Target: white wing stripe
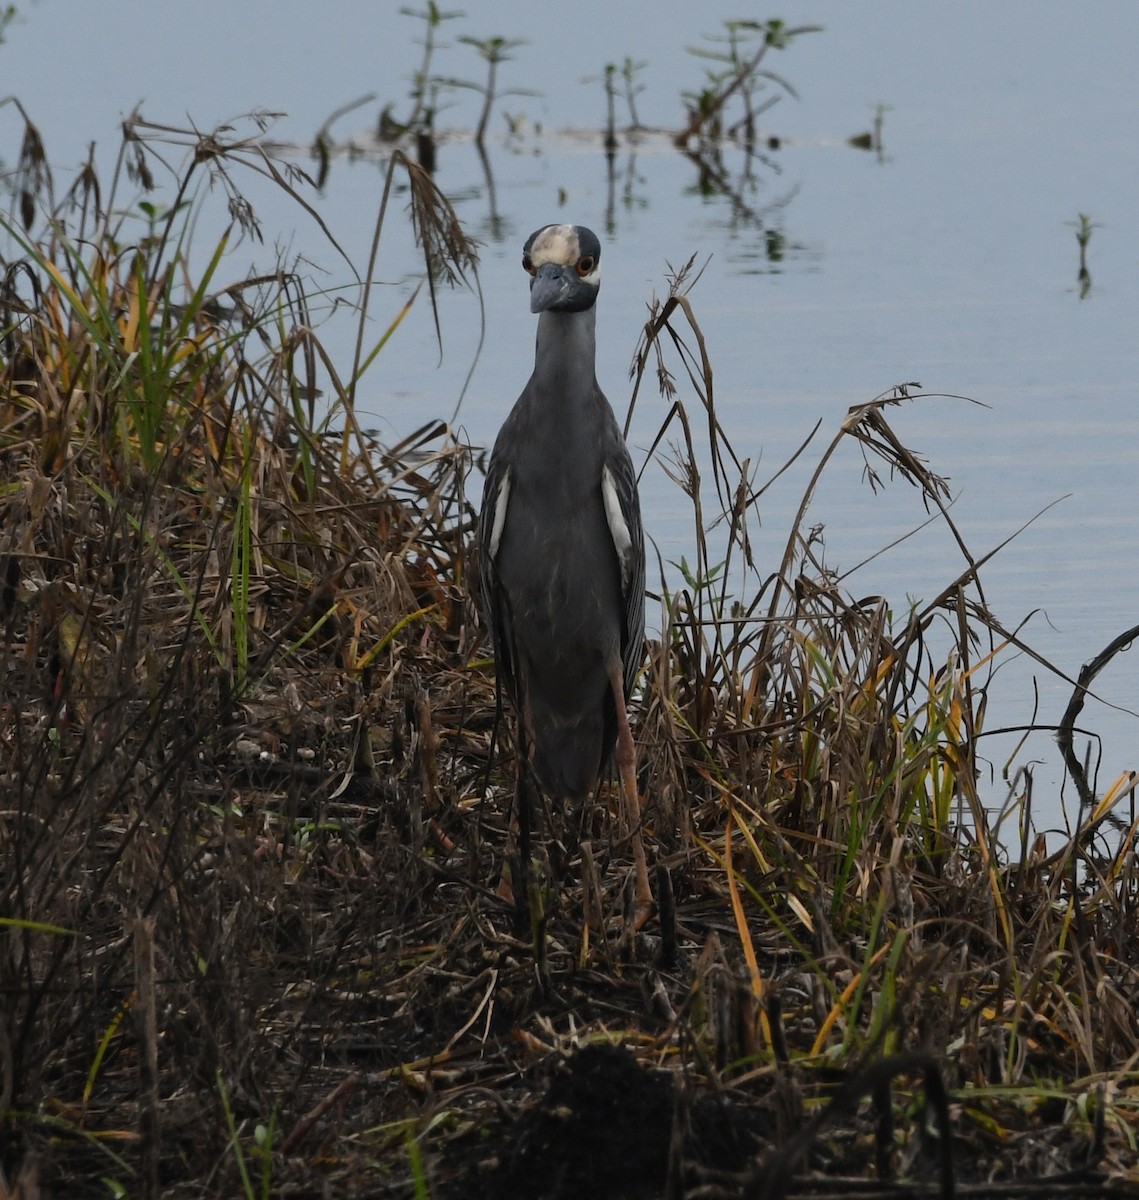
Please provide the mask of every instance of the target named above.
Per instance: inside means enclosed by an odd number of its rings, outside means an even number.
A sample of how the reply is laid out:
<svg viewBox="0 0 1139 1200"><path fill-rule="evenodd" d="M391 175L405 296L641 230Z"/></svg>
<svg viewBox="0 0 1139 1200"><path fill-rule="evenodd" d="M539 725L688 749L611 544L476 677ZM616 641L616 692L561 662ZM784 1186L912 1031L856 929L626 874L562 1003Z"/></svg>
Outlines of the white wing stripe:
<svg viewBox="0 0 1139 1200"><path fill-rule="evenodd" d="M489 546L489 556L492 561L496 559L506 519L510 487L510 472L505 470L495 500L494 517Z"/></svg>
<svg viewBox="0 0 1139 1200"><path fill-rule="evenodd" d="M611 470L607 464L602 467L602 493L607 521L619 559L623 591L628 591L631 574L632 537L627 523L623 514L618 494Z"/></svg>

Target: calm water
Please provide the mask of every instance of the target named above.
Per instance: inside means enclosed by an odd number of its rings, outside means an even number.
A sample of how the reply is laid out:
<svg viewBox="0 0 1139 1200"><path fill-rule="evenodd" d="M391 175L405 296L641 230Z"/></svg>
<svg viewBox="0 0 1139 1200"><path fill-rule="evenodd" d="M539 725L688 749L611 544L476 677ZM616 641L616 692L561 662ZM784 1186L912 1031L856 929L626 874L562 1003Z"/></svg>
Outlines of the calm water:
<svg viewBox="0 0 1139 1200"><path fill-rule="evenodd" d="M744 219L725 198L699 195L697 170L659 138L621 151L604 259L599 376L619 412L628 401L627 369L651 293L663 290L666 267L697 253L708 266L692 297L715 368L718 412L737 450L769 477L821 418L819 441L767 495L755 541L762 559L774 564L812 468L849 407L906 380L982 402L927 398L891 412L894 429L952 483L955 520L973 553L981 556L1062 496L985 569L989 605L1009 627L1034 612L1025 636L1068 675L1139 617L1133 577L1139 546L1134 462L1139 441L1139 229L1133 199L1139 192L1139 84L1131 59L1139 38L1139 5L1046 3L780 4L770 15L826 27L767 61L797 89L764 118L784 140L741 193L759 221ZM120 119L140 101L152 121L204 128L254 108L284 112L272 135L304 145L333 110L372 91L378 99L335 125L334 134L364 142L382 98L403 107L419 29L391 3L308 4L279 0L160 9L136 0L82 7L43 0L25 5L0 52L8 92L19 97L41 128L52 162L65 174L93 140L113 150ZM502 87L541 88L541 97L506 97L500 107L524 117L521 136L508 145L499 118L492 152L497 222L477 155L463 139L441 147L438 179L482 241L487 346L458 417L473 442L488 442L529 372L533 331L518 250L533 227L560 218L606 230L610 188L596 135L605 110L600 85L581 81L626 54L646 61L639 115L650 126L680 124L679 91L700 84L702 65L684 52L744 5L629 2L552 7L512 1L469 6L474 15L445 27L439 73L474 78L479 65L458 34L527 37L501 75ZM373 423L397 436L454 408L478 341L478 306L468 293L443 298L446 345L440 366L426 306L413 313L372 374L365 392ZM872 497L853 444L832 464L810 514L826 527L827 563L844 571L925 518L918 496L901 481ZM853 594L884 593L896 607L941 591L966 565L945 530L933 527L872 562L846 581ZM1100 786L1139 762L1139 661L1132 650L1102 673L1081 721L1104 737ZM303 252L329 272L311 271L314 288L343 283L333 252L267 189L251 188L268 244L239 247L229 274ZM355 263L363 265L382 180L376 161L340 161L318 206ZM1041 723L1059 721L1071 687L1026 659L1004 656L988 726L1029 721L1036 685ZM691 555L687 513L657 464L645 471L646 523L667 561ZM1062 823L1063 770L1049 737L1030 738L1017 762L1036 762L1040 824ZM394 233L386 239L376 329L414 286L414 256ZM1090 294L1080 299L1073 223L1082 211L1098 223L1089 248ZM869 129L877 105L885 105L882 157L849 148L845 138ZM472 94L457 92L439 124L469 129L478 109ZM16 114L0 108L0 158L10 165L18 151ZM643 448L661 416L660 404L646 394L632 440ZM325 341L347 364L351 330L331 323ZM988 745L997 771L1013 746L1006 737ZM725 162L736 181L745 164L728 154Z"/></svg>

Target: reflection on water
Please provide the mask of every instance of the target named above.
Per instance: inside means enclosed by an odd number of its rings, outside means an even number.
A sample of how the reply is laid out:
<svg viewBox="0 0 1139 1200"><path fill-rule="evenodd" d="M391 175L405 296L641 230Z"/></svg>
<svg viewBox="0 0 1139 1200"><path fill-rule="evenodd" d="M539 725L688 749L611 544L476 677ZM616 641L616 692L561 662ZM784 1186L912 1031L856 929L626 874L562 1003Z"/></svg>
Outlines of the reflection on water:
<svg viewBox="0 0 1139 1200"><path fill-rule="evenodd" d="M1088 248L1093 230L1099 225L1086 214L1080 212L1078 221L1068 223L1075 227L1077 244L1079 249L1079 268L1077 276L1078 291L1081 300L1087 299L1091 292L1092 282L1087 260Z"/></svg>

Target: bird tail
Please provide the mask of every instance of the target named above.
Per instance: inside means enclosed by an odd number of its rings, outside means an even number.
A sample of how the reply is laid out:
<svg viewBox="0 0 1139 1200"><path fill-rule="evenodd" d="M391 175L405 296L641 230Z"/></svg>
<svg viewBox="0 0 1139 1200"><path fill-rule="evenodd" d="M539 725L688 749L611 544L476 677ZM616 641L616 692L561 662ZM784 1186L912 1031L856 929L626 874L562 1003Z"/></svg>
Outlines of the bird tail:
<svg viewBox="0 0 1139 1200"><path fill-rule="evenodd" d="M535 775L544 793L550 798L580 802L592 791L608 761L615 736L615 722L606 711L604 720L599 720L596 712L586 716L579 713L567 714L535 705L531 714L535 733L532 762Z"/></svg>

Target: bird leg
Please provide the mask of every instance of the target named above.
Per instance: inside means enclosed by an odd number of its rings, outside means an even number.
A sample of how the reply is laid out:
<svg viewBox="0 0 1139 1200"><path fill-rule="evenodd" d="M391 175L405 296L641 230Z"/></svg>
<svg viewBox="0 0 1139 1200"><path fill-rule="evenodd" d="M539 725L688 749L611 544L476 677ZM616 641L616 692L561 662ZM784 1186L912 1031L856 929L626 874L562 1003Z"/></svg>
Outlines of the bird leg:
<svg viewBox="0 0 1139 1200"><path fill-rule="evenodd" d="M518 855L511 874L515 876L513 883L516 929L518 936L523 937L529 935L531 920L530 902L532 842L532 827L534 807L533 784L528 762L523 759L518 764L515 794L515 807L518 826Z"/></svg>
<svg viewBox="0 0 1139 1200"><path fill-rule="evenodd" d="M640 808L636 778L636 754L625 702L622 664L616 659L610 667L610 680L615 702L617 730L616 760L618 768L626 831L630 837L634 862L635 886L634 929L642 929L651 914L653 899L641 829Z"/></svg>

